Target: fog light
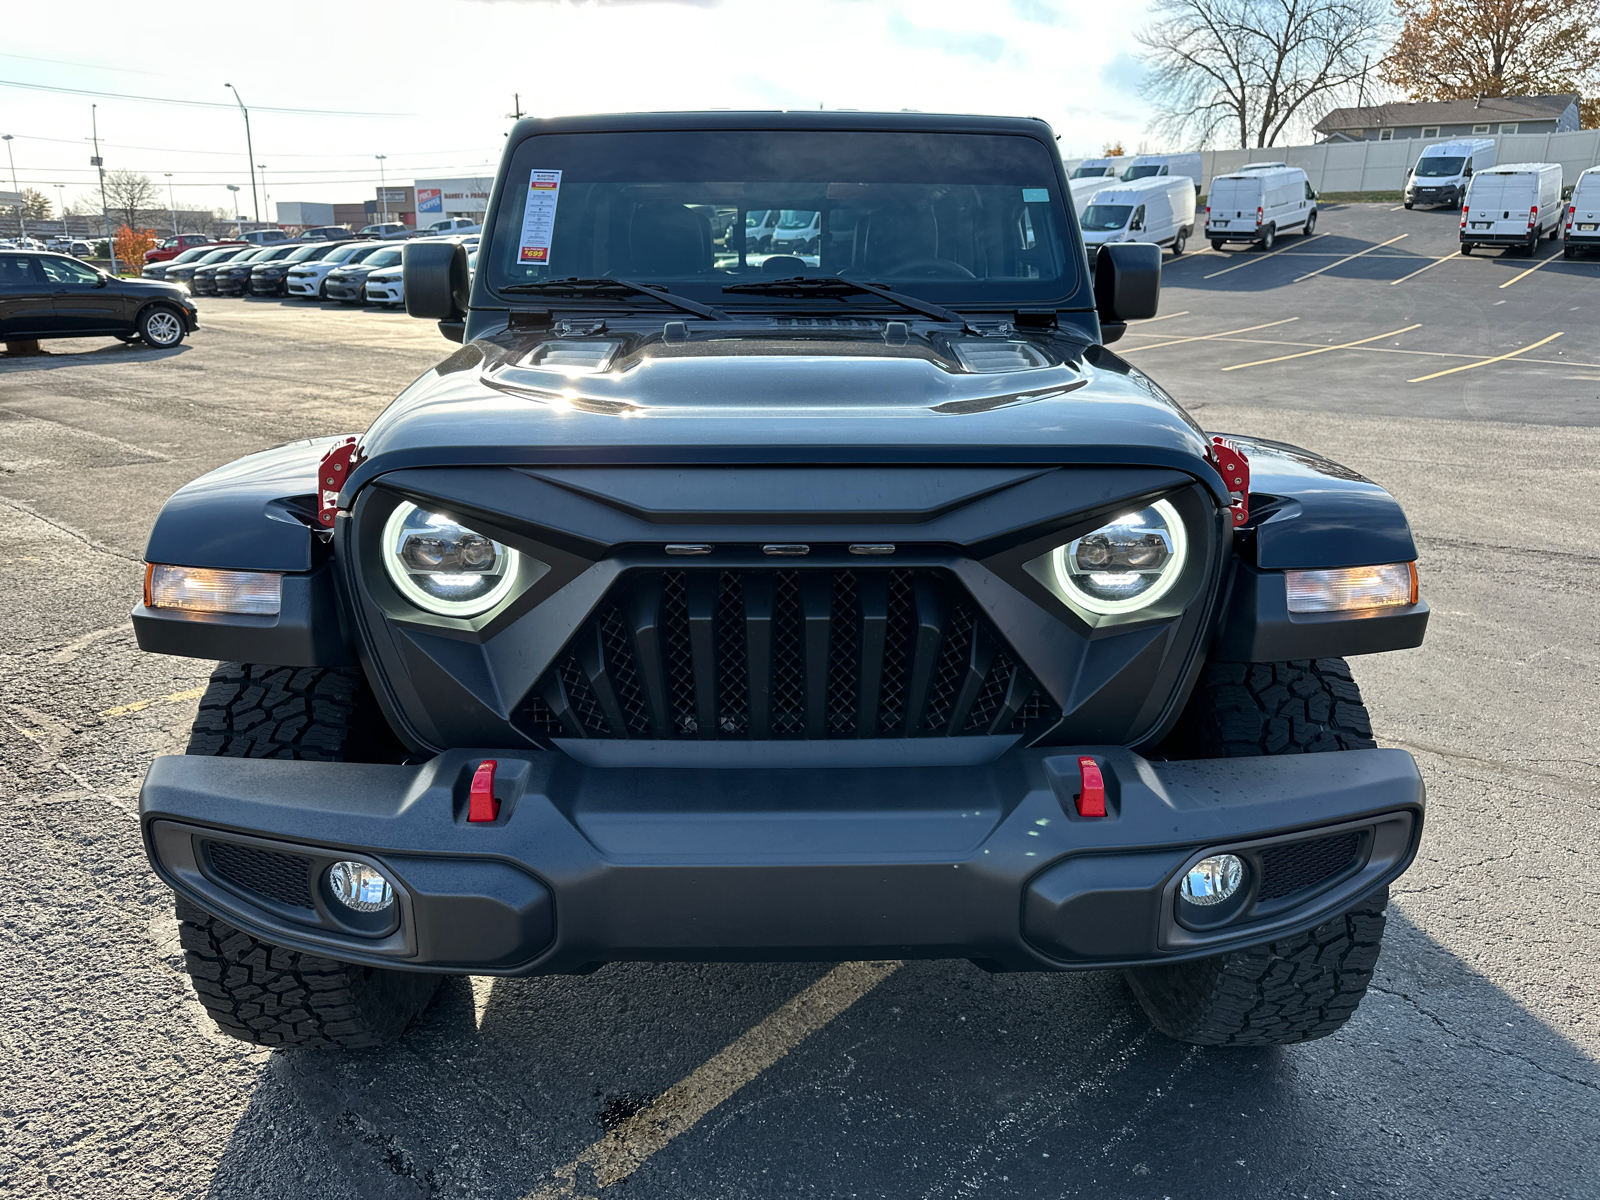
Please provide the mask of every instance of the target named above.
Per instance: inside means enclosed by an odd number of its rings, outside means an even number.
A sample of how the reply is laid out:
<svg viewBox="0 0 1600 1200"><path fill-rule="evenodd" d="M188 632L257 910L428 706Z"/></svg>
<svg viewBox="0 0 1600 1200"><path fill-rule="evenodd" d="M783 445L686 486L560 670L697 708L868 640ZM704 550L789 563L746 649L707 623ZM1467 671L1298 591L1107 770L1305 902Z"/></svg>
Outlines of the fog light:
<svg viewBox="0 0 1600 1200"><path fill-rule="evenodd" d="M1243 879L1243 862L1231 853L1206 857L1189 870L1181 885L1181 895L1186 901L1199 906L1215 906L1231 898L1237 891Z"/></svg>
<svg viewBox="0 0 1600 1200"><path fill-rule="evenodd" d="M383 911L394 903L393 889L388 880L371 865L358 861L345 860L337 862L328 870L328 883L333 896L345 906L355 911L369 913Z"/></svg>

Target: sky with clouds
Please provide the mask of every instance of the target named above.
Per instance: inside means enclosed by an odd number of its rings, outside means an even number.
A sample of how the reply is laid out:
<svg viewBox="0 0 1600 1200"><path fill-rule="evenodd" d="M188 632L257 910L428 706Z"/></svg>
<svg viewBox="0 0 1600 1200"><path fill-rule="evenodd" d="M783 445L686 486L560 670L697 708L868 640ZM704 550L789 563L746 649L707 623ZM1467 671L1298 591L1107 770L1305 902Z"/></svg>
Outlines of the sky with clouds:
<svg viewBox="0 0 1600 1200"><path fill-rule="evenodd" d="M107 167L145 172L184 208L230 207L229 183L241 185L245 216L251 207L243 121L225 84L233 83L250 108L254 151L270 200L355 201L372 197L381 170L388 181L494 173L516 93L530 114L718 108L842 108L994 113L1043 117L1055 127L1067 158L1098 153L1107 142L1164 150L1150 135L1133 32L1145 17L1142 3L1111 5L1083 0L648 0L405 0L383 8L332 1L284 0L245 20L212 6L169 9L161 20L140 19L144 42L129 31L126 4L81 0L73 5L73 39L11 33L0 44L0 133L10 133L18 183L70 200L92 193L91 104ZM102 52L94 51L94 31L116 31Z"/></svg>

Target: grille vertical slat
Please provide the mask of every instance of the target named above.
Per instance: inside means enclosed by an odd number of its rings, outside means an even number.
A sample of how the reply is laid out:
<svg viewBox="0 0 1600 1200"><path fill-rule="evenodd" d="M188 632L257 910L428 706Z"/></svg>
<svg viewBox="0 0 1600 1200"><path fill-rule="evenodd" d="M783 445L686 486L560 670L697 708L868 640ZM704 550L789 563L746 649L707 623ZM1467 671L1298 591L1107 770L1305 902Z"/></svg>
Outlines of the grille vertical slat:
<svg viewBox="0 0 1600 1200"><path fill-rule="evenodd" d="M657 576L646 576L638 581L629 594L627 602L627 627L632 639L632 647L644 708L652 735L657 738L667 738L674 730L669 706L670 696L667 681L662 641L662 579Z"/></svg>
<svg viewBox="0 0 1600 1200"><path fill-rule="evenodd" d="M1020 732L1060 713L951 575L932 568L774 568L637 571L618 584L582 626L530 694L516 720L533 736L666 739L875 738L979 736Z"/></svg>
<svg viewBox="0 0 1600 1200"><path fill-rule="evenodd" d="M915 628L912 637L912 664L906 698L904 729L907 736L918 736L927 710L951 614L949 601L926 576L918 576L913 582Z"/></svg>

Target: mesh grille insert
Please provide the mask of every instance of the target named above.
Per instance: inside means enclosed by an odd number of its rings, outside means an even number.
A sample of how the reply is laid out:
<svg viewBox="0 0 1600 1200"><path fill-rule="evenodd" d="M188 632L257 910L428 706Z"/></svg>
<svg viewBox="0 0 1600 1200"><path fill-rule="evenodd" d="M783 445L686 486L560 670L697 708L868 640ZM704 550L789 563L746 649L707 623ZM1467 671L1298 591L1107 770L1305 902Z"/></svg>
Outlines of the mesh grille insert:
<svg viewBox="0 0 1600 1200"><path fill-rule="evenodd" d="M1276 899L1315 885L1343 870L1352 862L1359 848L1361 835L1358 831L1333 836L1271 847L1261 852L1262 881L1258 894L1260 900Z"/></svg>
<svg viewBox="0 0 1600 1200"><path fill-rule="evenodd" d="M635 572L616 584L561 651L518 717L523 728L537 735L613 739L658 738L650 713L664 713L668 738L740 740L973 736L1014 733L1059 716L1059 711L952 574L935 569L707 568Z"/></svg>
<svg viewBox="0 0 1600 1200"><path fill-rule="evenodd" d="M222 842L208 841L206 845L207 856L216 875L239 888L256 893L283 905L306 909L313 908L310 886L311 858Z"/></svg>

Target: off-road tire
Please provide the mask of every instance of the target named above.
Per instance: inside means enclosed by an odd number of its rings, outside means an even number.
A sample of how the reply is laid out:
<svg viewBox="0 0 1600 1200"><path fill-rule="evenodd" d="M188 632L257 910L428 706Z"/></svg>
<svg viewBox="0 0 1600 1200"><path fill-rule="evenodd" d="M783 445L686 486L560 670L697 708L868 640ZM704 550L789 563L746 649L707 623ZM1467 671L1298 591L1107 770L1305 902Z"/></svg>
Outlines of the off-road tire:
<svg viewBox="0 0 1600 1200"><path fill-rule="evenodd" d="M1201 1045L1263 1046L1292 1044L1317 1039L1338 1031L1352 1016L1365 993L1378 960L1385 921L1387 888L1308 932L1268 944L1201 960L1126 971L1129 984L1156 1029L1175 1039Z"/></svg>
<svg viewBox="0 0 1600 1200"><path fill-rule="evenodd" d="M210 756L388 763L403 761L407 751L389 728L361 672L357 668L287 667L222 662L213 673L200 704L185 753Z"/></svg>
<svg viewBox="0 0 1600 1200"><path fill-rule="evenodd" d="M207 914L180 896L175 903L187 970L201 1003L222 1031L242 1040L269 1047L358 1049L379 1046L401 1037L422 1014L442 979L436 974L393 971L355 965L272 946Z"/></svg>
<svg viewBox="0 0 1600 1200"><path fill-rule="evenodd" d="M1327 658L1271 663L1208 663L1171 740L1174 756L1216 758L1320 752L1375 748L1370 721L1359 690L1344 659Z"/></svg>

